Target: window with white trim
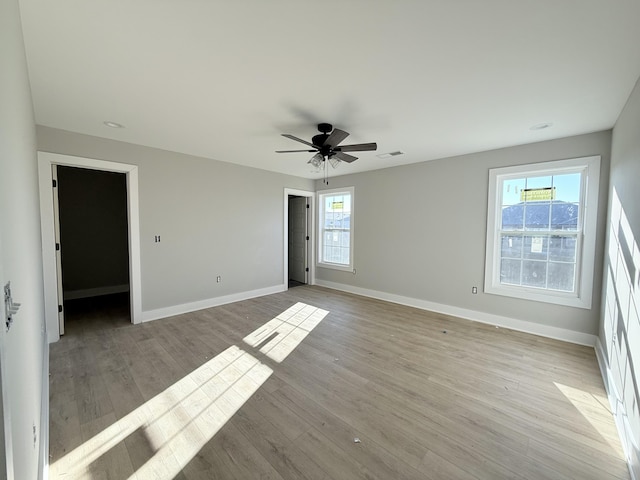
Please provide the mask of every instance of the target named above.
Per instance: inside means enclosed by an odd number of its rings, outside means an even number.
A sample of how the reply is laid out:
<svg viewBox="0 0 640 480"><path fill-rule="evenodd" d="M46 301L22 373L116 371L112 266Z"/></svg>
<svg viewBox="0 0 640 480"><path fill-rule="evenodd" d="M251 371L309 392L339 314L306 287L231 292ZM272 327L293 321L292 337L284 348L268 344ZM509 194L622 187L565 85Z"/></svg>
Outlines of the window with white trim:
<svg viewBox="0 0 640 480"><path fill-rule="evenodd" d="M318 266L348 271L353 271L353 221L354 187L323 191L318 193L319 217L319 227Z"/></svg>
<svg viewBox="0 0 640 480"><path fill-rule="evenodd" d="M485 292L576 307L590 308L592 295L600 161L600 157L581 158L494 169L490 169L485 280Z"/></svg>

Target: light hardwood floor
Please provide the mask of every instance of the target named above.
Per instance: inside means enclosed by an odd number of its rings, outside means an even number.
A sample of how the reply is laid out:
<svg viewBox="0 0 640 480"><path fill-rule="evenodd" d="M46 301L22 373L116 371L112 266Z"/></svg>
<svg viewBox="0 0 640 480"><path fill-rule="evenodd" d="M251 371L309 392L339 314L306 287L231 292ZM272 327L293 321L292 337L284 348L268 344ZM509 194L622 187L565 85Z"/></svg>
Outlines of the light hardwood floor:
<svg viewBox="0 0 640 480"><path fill-rule="evenodd" d="M316 287L303 286L287 292L133 326L112 315L111 322L93 315L84 323L75 320L64 337L50 348L50 479L76 478L101 479L140 478L217 479L542 479L629 479L593 349ZM280 363L260 351L275 335L253 348L242 339L299 302L330 312ZM244 389L211 392L215 385L228 385L229 364L223 362L231 350L260 366L264 374L258 382L256 370L244 375ZM230 405L229 400L240 391L245 404Z"/></svg>

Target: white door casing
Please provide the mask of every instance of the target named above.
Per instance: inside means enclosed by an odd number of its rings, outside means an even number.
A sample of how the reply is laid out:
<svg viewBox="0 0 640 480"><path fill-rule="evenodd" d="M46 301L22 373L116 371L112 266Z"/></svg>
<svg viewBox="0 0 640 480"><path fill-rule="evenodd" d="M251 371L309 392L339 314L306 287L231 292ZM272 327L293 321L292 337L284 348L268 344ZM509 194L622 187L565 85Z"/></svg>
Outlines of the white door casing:
<svg viewBox="0 0 640 480"><path fill-rule="evenodd" d="M59 203L58 190L58 184L57 165L51 165L52 174L53 188L52 192L53 210L54 233L56 264L56 269L58 309L58 315L59 335L64 335L65 331L64 314L64 293L62 277L62 263L60 241Z"/></svg>
<svg viewBox="0 0 640 480"><path fill-rule="evenodd" d="M38 165L43 265L45 316L49 343L59 340L58 304L54 224L54 213L53 197L51 193L52 183L52 165L64 165L106 171L125 173L127 185L127 206L129 241L130 306L132 323L136 324L142 321L140 240L139 217L138 168L133 165L80 157L44 152L38 152Z"/></svg>
<svg viewBox="0 0 640 480"><path fill-rule="evenodd" d="M312 260L315 254L315 225L313 216L315 215L315 192L288 188L284 188L284 208L283 225L284 229L283 236L284 241L283 244L283 284L286 290L288 285L289 273L289 210L289 196L296 196L303 197L309 206L307 216L307 232L305 236L309 237L306 250L306 264L309 269L306 278L306 283L312 286L315 282L315 264Z"/></svg>

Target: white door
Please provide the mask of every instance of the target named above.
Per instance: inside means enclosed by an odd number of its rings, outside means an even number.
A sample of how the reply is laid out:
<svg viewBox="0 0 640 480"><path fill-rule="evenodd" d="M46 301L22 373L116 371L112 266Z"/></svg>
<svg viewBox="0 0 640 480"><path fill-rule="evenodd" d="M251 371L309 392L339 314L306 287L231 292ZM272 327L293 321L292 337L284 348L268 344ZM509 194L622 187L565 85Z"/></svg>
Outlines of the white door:
<svg viewBox="0 0 640 480"><path fill-rule="evenodd" d="M59 204L58 197L58 188L57 165L52 165L53 191L53 204L56 259L57 286L58 308L58 312L59 334L63 336L65 327L64 322L64 314L63 307L64 303L63 294L62 271L61 249L60 242Z"/></svg>
<svg viewBox="0 0 640 480"><path fill-rule="evenodd" d="M293 280L305 284L307 283L307 214L308 210L307 205L307 198L303 197L295 197L289 196L289 218L288 247L289 257L288 262L289 280Z"/></svg>

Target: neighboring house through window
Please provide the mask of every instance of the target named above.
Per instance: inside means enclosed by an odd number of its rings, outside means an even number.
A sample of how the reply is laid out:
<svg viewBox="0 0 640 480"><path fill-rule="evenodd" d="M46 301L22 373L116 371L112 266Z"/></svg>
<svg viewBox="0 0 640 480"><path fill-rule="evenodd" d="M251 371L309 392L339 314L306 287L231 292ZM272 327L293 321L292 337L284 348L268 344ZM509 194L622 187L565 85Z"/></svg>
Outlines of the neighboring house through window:
<svg viewBox="0 0 640 480"><path fill-rule="evenodd" d="M600 157L581 158L494 169L490 169L485 282L484 292L590 309L593 279Z"/></svg>
<svg viewBox="0 0 640 480"><path fill-rule="evenodd" d="M322 191L318 193L319 217L319 235L318 262L319 266L348 271L353 271L353 221L354 187Z"/></svg>

